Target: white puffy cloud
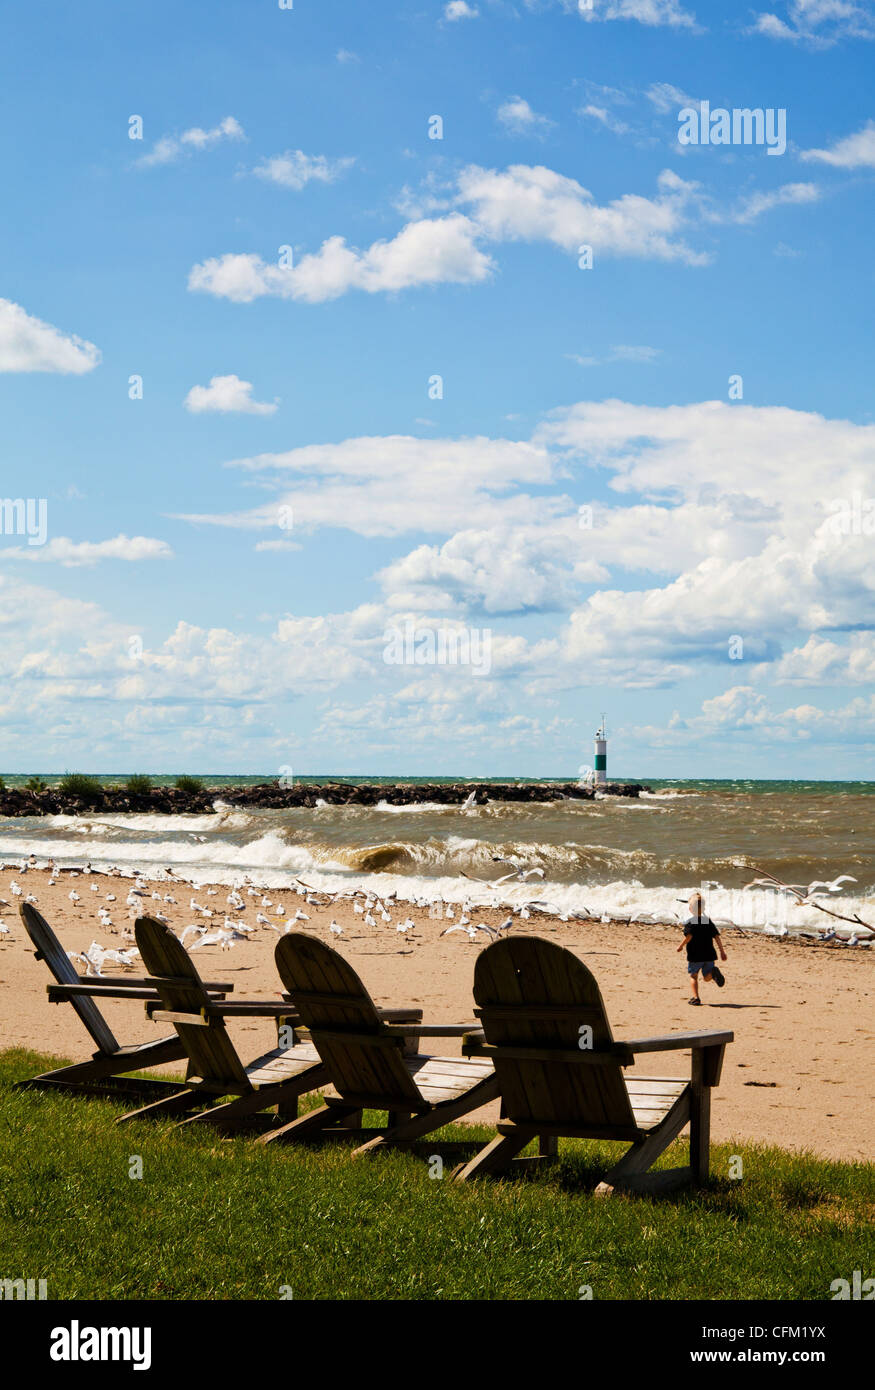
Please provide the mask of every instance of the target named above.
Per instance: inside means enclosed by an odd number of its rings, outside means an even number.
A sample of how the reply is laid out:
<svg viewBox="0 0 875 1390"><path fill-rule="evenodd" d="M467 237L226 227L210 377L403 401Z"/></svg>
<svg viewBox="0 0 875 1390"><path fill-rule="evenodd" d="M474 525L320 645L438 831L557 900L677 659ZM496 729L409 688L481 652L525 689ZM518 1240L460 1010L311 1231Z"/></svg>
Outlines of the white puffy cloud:
<svg viewBox="0 0 875 1390"><path fill-rule="evenodd" d="M542 134L554 124L550 119L534 111L527 100L517 95L507 100L499 106L497 113L498 121L510 132L516 134Z"/></svg>
<svg viewBox="0 0 875 1390"><path fill-rule="evenodd" d="M875 632L850 633L846 642L839 642L812 634L803 645L787 652L765 673L772 684L820 686L825 685L855 685L875 683Z"/></svg>
<svg viewBox="0 0 875 1390"><path fill-rule="evenodd" d="M101 361L101 353L95 345L75 335L67 335L57 328L29 314L19 305L7 299L0 299L0 372L49 372L81 375L94 369Z"/></svg>
<svg viewBox="0 0 875 1390"><path fill-rule="evenodd" d="M491 259L476 246L477 230L469 220L456 212L446 217L409 222L392 240L375 242L363 252L348 246L344 238L336 235L325 241L318 252L304 255L294 267L267 264L256 254L225 254L192 267L187 288L244 303L266 296L316 303L334 299L355 288L367 293L394 292L406 288L443 283L475 283L488 277L493 267Z"/></svg>
<svg viewBox="0 0 875 1390"><path fill-rule="evenodd" d="M820 149L814 148L800 152L801 160L821 162L841 169L875 168L875 121L870 120L857 132L838 141L829 149Z"/></svg>
<svg viewBox="0 0 875 1390"><path fill-rule="evenodd" d="M259 415L271 415L277 410L277 403L259 402L252 398L253 383L241 380L236 374L213 376L207 387L196 385L189 390L184 402L185 408L192 413L243 413Z"/></svg>
<svg viewBox="0 0 875 1390"><path fill-rule="evenodd" d="M15 560L42 563L59 563L68 567L92 566L104 560L121 560L131 562L146 560L171 558L172 554L170 547L162 540L140 536L131 537L121 534L113 538L98 542L77 542L65 537L56 537L41 545L28 544L11 547L0 544L0 560Z"/></svg>
<svg viewBox="0 0 875 1390"><path fill-rule="evenodd" d="M445 19L451 22L478 17L479 13L476 7L469 5L466 0L448 0L444 8L443 14Z"/></svg>
<svg viewBox="0 0 875 1390"><path fill-rule="evenodd" d="M279 155L265 158L252 170L256 177L299 192L311 181L330 183L335 181L356 162L352 156L330 159L322 155L309 156L300 150L291 150Z"/></svg>
<svg viewBox="0 0 875 1390"><path fill-rule="evenodd" d="M740 206L732 216L732 220L742 224L751 223L764 213L778 206L811 203L818 201L820 196L820 190L816 184L803 182L793 182L768 192L759 192L748 196L742 200Z"/></svg>
<svg viewBox="0 0 875 1390"><path fill-rule="evenodd" d="M690 249L679 236L697 187L667 169L658 178L658 195L652 199L629 193L601 207L578 181L543 166L511 165L505 172L470 166L459 177L459 202L471 208L471 216L490 240L547 241L575 254L581 244L591 245L597 254L664 260L680 260L693 265L706 264L708 256Z"/></svg>
<svg viewBox="0 0 875 1390"><path fill-rule="evenodd" d="M182 519L250 529L266 529L281 525L281 508L293 508L296 532L327 526L346 528L367 536L394 536L419 531L448 533L467 525L493 525L500 519L522 522L555 514L564 504L551 498L537 499L518 489L527 485L540 487L552 479L552 468L547 451L530 443L480 437L460 440L426 439L400 435L353 438L334 444L304 446L281 454L265 454L235 461L233 465L259 477L261 482L275 491L275 499L251 511L227 515L191 515Z"/></svg>
<svg viewBox="0 0 875 1390"><path fill-rule="evenodd" d="M593 0L588 4L572 0L574 6L586 21L607 21L618 20L635 21L648 27L698 28L695 15L682 7L678 0Z"/></svg>
<svg viewBox="0 0 875 1390"><path fill-rule="evenodd" d="M868 5L859 5L850 0L790 0L784 7L785 19L770 11L757 13L750 31L774 39L804 44L813 48L826 48L845 38L857 38L870 39L875 37L875 20Z"/></svg>
<svg viewBox="0 0 875 1390"><path fill-rule="evenodd" d="M404 189L397 206L412 219L391 239L377 241L363 251L350 246L342 235L327 238L317 252L304 254L295 265L270 264L254 253L227 253L192 266L187 288L244 303L266 296L315 303L334 299L354 289L371 294L446 283L477 283L489 278L496 265L482 244L512 240L551 243L572 254L582 244L591 245L596 253L704 265L710 257L687 246L680 235L700 197L697 186L667 169L660 174L655 198L629 193L601 206L579 182L543 166L514 165L501 172L469 165L452 185L443 184L438 194L430 184L419 198ZM449 209L444 216L423 216L425 212Z"/></svg>
<svg viewBox="0 0 875 1390"><path fill-rule="evenodd" d="M593 103L590 103L579 109L578 114L595 121L616 134L627 134L631 128L627 123L616 117L605 107L601 107Z"/></svg>
<svg viewBox="0 0 875 1390"><path fill-rule="evenodd" d="M183 155L201 151L209 148L224 140L239 141L245 140L245 134L241 125L234 117L228 116L215 126L209 129L198 127L192 127L177 135L161 137L152 149L137 161L139 165L147 167L166 164L174 162Z"/></svg>
<svg viewBox="0 0 875 1390"><path fill-rule="evenodd" d="M654 107L659 114L666 114L671 111L676 112L685 107L699 105L697 99L691 97L681 89L674 85L666 82L658 82L650 85L644 92L645 97Z"/></svg>

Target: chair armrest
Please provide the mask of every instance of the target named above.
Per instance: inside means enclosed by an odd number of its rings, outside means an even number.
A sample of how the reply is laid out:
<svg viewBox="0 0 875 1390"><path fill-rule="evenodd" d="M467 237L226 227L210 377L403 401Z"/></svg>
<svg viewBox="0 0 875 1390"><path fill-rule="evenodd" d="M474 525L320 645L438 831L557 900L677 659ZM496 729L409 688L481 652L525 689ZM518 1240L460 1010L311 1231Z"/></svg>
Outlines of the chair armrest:
<svg viewBox="0 0 875 1390"><path fill-rule="evenodd" d="M279 1017L293 1021L300 1018L295 1009L286 1002L279 1001L237 1000L229 1003L213 1002L206 1011L214 1016L229 1017L240 1016L263 1017Z"/></svg>
<svg viewBox="0 0 875 1390"><path fill-rule="evenodd" d="M413 1022L420 1022L422 1018L422 1008L412 1007L388 1008L377 1008L376 1012L383 1021L399 1023L408 1021ZM281 998L291 1004L294 1002L292 994L283 991Z"/></svg>
<svg viewBox="0 0 875 1390"><path fill-rule="evenodd" d="M725 1045L735 1039L733 1031L711 1030L702 1030L624 1041L623 1045L635 1053L646 1053L690 1048L694 1049Z"/></svg>
<svg viewBox="0 0 875 1390"><path fill-rule="evenodd" d="M197 1014L197 1018L254 1017L283 1018L293 1022L297 1020L298 1016L289 1004L281 1001L250 1000L239 1000L225 1003L212 998ZM163 1002L151 992L146 1008L146 1013L149 1018L158 1018L164 1010ZM183 1019L169 1020L164 1012L164 1021L184 1021Z"/></svg>
<svg viewBox="0 0 875 1390"><path fill-rule="evenodd" d="M615 1043L609 1047L597 1049L563 1048L517 1046L512 1044L493 1045L483 1042L480 1037L469 1033L464 1039L462 1050L464 1056L473 1056L496 1060L591 1066L627 1067L633 1064L633 1055L626 1045Z"/></svg>
<svg viewBox="0 0 875 1390"><path fill-rule="evenodd" d="M422 1037L463 1037L470 1034L476 1026L469 1023L462 1024L429 1025L420 1023L414 1024L399 1024L385 1023L383 1031L384 1035L403 1037L409 1036Z"/></svg>
<svg viewBox="0 0 875 1390"><path fill-rule="evenodd" d="M135 977L127 975L118 978L113 977L111 982L125 988L136 988L146 986L154 987L156 977ZM203 988L209 992L228 994L233 993L234 985L230 983L223 983L208 981L201 981ZM95 977L79 975L78 983L94 983Z"/></svg>
<svg viewBox="0 0 875 1390"><path fill-rule="evenodd" d="M127 988L119 989L114 980L101 983L87 983L83 981L77 984L50 984L46 986L49 1003L62 1002L75 996L88 996L100 998L139 999L160 1002L156 989L129 984Z"/></svg>

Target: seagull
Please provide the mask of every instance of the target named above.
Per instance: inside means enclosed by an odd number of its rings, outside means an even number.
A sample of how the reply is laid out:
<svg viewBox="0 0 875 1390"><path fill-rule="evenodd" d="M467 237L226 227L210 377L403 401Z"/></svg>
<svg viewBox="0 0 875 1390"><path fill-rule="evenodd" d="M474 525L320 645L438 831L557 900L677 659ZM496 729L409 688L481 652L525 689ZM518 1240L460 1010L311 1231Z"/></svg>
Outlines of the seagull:
<svg viewBox="0 0 875 1390"><path fill-rule="evenodd" d="M237 931L221 928L214 932L203 935L192 947L190 953L207 945L218 944L221 949L232 949L237 940L245 940L244 936Z"/></svg>
<svg viewBox="0 0 875 1390"><path fill-rule="evenodd" d="M376 927L376 920L370 912L366 912L364 919L365 924L371 927Z"/></svg>
<svg viewBox="0 0 875 1390"><path fill-rule="evenodd" d="M22 891L20 887L16 881L12 880L10 883L10 889L14 897L21 896Z"/></svg>
<svg viewBox="0 0 875 1390"><path fill-rule="evenodd" d="M472 810L476 803L476 790L470 793L460 808L462 812L466 812Z"/></svg>
<svg viewBox="0 0 875 1390"><path fill-rule="evenodd" d="M271 926L270 920L262 913L256 913L256 923L259 925Z"/></svg>
<svg viewBox="0 0 875 1390"><path fill-rule="evenodd" d="M338 936L342 935L344 929L336 921L332 920L329 927L330 932L335 935Z"/></svg>
<svg viewBox="0 0 875 1390"><path fill-rule="evenodd" d="M808 885L806 892L806 896L810 896L813 891L818 888L822 888L827 890L832 893L839 892L843 882L857 883L857 879L848 875L842 875L831 881L815 881Z"/></svg>
<svg viewBox="0 0 875 1390"><path fill-rule="evenodd" d="M183 932L178 937L180 942L184 947L186 938L189 933L195 933L201 936L205 934L207 929L199 924L190 924L184 928Z"/></svg>
<svg viewBox="0 0 875 1390"><path fill-rule="evenodd" d="M80 901L80 896L75 890L71 890L68 896L71 901L75 903Z"/></svg>
<svg viewBox="0 0 875 1390"><path fill-rule="evenodd" d="M292 922L304 921L308 921L310 920L309 916L298 909L292 919Z"/></svg>

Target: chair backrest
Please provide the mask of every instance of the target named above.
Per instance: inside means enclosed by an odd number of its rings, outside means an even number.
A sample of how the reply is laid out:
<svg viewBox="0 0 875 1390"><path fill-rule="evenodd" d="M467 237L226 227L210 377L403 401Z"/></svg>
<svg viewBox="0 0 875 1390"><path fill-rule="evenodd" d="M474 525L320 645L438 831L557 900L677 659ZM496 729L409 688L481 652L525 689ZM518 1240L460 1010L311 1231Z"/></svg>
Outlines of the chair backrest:
<svg viewBox="0 0 875 1390"><path fill-rule="evenodd" d="M344 1097L357 1097L377 1109L422 1108L422 1097L402 1060L402 1041L388 1036L368 992L351 966L335 951L313 937L302 933L288 933L281 937L276 948L276 964L283 983L312 1039L337 1091Z"/></svg>
<svg viewBox="0 0 875 1390"><path fill-rule="evenodd" d="M193 961L169 927L153 918L141 917L135 922L135 937L145 966L166 1009L178 1013L199 1013L211 1000ZM248 1086L244 1067L221 1019L212 1019L210 1027L173 1022L188 1056L188 1076L200 1078L211 1086L232 1083L234 1089Z"/></svg>
<svg viewBox="0 0 875 1390"><path fill-rule="evenodd" d="M23 903L20 908L20 914L26 930L35 948L36 959L44 959L58 984L78 984L81 979L53 930L43 916L32 904ZM119 1049L119 1045L93 997L71 994L69 1001L86 1028L100 1052L109 1055L116 1053Z"/></svg>
<svg viewBox="0 0 875 1390"><path fill-rule="evenodd" d="M491 945L479 955L475 966L474 995L487 1042L500 1050L492 1056L508 1119L523 1123L565 1124L572 1128L635 1125L620 1062L606 1058L603 1063L556 1059L543 1061L502 1058L500 1047L583 1052L581 1044L592 1043L586 1050L594 1056L613 1046L613 1037L597 983L588 968L568 950L539 937L508 937Z"/></svg>

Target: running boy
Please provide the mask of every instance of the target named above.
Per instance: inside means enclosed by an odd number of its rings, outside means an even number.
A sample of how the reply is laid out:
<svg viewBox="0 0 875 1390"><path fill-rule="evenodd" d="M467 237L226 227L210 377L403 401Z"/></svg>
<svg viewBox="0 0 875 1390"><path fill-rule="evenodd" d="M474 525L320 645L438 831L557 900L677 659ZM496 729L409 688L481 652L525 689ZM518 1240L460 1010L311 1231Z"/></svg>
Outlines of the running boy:
<svg viewBox="0 0 875 1390"><path fill-rule="evenodd" d="M687 966L692 992L689 1004L701 1006L698 989L698 976L701 969L704 982L714 980L721 989L725 983L724 976L716 964L717 954L715 950L715 942L722 961L726 961L726 955L718 929L703 911L704 905L701 893L696 891L692 893L688 901L690 915L683 924L685 935L677 951L686 946Z"/></svg>

